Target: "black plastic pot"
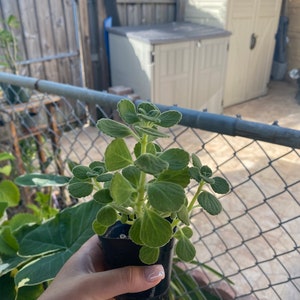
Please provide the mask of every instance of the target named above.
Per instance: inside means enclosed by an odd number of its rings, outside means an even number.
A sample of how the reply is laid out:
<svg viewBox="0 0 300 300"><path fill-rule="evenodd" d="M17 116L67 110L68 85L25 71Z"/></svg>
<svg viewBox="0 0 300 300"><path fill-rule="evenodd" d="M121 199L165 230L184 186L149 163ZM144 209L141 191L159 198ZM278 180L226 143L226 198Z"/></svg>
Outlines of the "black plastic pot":
<svg viewBox="0 0 300 300"><path fill-rule="evenodd" d="M112 269L132 265L139 266L146 265L139 260L139 253L140 247L127 238L130 227L130 225L123 224L119 222L109 228L105 236L99 236L104 254L106 264L108 269ZM143 292L121 295L116 297L117 300L144 300L148 299L163 300L168 300L168 292L170 281L172 268L173 248L174 241L172 240L167 244L161 248L159 258L156 264L162 264L165 271L165 277L157 286Z"/></svg>

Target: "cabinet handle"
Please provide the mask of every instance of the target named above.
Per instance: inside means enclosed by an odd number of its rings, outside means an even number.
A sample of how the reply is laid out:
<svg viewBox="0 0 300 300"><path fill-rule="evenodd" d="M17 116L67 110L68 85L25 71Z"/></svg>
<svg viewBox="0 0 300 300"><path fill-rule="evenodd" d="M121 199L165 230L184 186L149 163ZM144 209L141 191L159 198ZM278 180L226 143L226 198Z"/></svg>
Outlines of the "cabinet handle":
<svg viewBox="0 0 300 300"><path fill-rule="evenodd" d="M252 33L250 40L250 49L253 50L255 48L257 40L257 35L256 37L255 33Z"/></svg>

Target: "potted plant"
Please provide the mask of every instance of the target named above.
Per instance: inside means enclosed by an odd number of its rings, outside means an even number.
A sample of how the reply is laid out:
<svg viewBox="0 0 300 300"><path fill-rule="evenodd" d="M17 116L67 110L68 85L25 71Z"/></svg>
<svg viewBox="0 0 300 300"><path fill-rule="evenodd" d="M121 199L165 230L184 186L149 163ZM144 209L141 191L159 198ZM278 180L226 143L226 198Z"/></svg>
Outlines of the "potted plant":
<svg viewBox="0 0 300 300"><path fill-rule="evenodd" d="M161 263L165 266L166 278L157 287L142 293L121 296L117 299L162 299L167 292L169 284L171 263L174 254L179 259L186 262L192 261L197 253L191 240L193 233L190 223L190 216L195 208L202 208L213 216L221 213L222 205L213 193L224 194L229 191L229 186L226 180L213 174L212 170L207 166L202 164L199 158L195 154L191 154L180 148L171 148L164 151L155 140L159 138L168 138L167 129L179 123L182 114L174 110L162 112L153 104L149 102L142 102L136 106L129 100L123 99L118 104L118 111L123 123L108 119L100 119L97 123L97 127L105 134L113 138L105 150L104 161L93 161L88 166L71 164L72 176L68 184L68 189L71 195L77 198L90 196L101 205L93 224L93 229L99 235L109 269L132 264L148 264ZM186 193L191 189L194 196L190 199Z"/></svg>
<svg viewBox="0 0 300 300"><path fill-rule="evenodd" d="M10 16L1 22L3 26L0 30L0 47L1 51L0 60L0 64L5 70L9 70L13 74L20 75L20 65L18 64L19 56L19 49L17 39L15 35L14 31L20 27L20 23L14 15L10 15ZM23 88L19 86L13 85L9 85L5 83L0 83L2 89L6 97L7 102L10 104L17 103L28 102L30 97L29 93Z"/></svg>

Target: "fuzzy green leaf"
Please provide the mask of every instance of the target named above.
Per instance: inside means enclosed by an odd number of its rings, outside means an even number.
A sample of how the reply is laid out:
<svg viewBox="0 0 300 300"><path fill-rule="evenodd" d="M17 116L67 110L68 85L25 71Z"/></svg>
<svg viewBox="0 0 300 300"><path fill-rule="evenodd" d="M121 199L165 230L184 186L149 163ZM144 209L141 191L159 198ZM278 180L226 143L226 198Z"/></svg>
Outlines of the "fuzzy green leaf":
<svg viewBox="0 0 300 300"><path fill-rule="evenodd" d="M212 171L209 167L205 165L206 166L202 166L200 170L201 175L202 175L209 178L210 177L212 176Z"/></svg>
<svg viewBox="0 0 300 300"><path fill-rule="evenodd" d="M202 164L198 156L193 153L191 156L192 158L192 162L193 166L199 168L199 170L201 169L202 165Z"/></svg>
<svg viewBox="0 0 300 300"><path fill-rule="evenodd" d="M163 181L172 182L181 185L183 188L187 187L190 182L189 170L190 169L186 168L182 170L166 170L161 173L158 177L157 180L159 181Z"/></svg>
<svg viewBox="0 0 300 300"><path fill-rule="evenodd" d="M200 182L202 178L200 173L200 169L197 167L191 167L189 170L190 176L199 183Z"/></svg>
<svg viewBox="0 0 300 300"><path fill-rule="evenodd" d="M136 244L138 245L142 245L143 244L140 238L141 228L141 219L136 219L131 227L130 226L129 235L130 239Z"/></svg>
<svg viewBox="0 0 300 300"><path fill-rule="evenodd" d="M151 248L146 246L142 246L139 252L139 257L142 262L149 265L152 264L156 263L159 257L159 248Z"/></svg>
<svg viewBox="0 0 300 300"><path fill-rule="evenodd" d="M88 167L80 165L76 166L72 169L72 171L73 175L77 178L82 180L86 179L90 177L88 174L90 172L92 172L92 170Z"/></svg>
<svg viewBox="0 0 300 300"><path fill-rule="evenodd" d="M111 196L116 203L121 205L127 202L130 198L132 194L135 190L127 179L119 173L115 173L111 182L110 191Z"/></svg>
<svg viewBox="0 0 300 300"><path fill-rule="evenodd" d="M96 219L100 225L101 224L103 226L108 227L112 225L117 221L118 217L117 212L112 207L108 206L104 206L99 210L97 214Z"/></svg>
<svg viewBox="0 0 300 300"><path fill-rule="evenodd" d="M104 118L99 120L98 119L97 125L98 129L107 135L112 137L119 138L123 138L132 135L132 130L125 125L119 122L109 119Z"/></svg>
<svg viewBox="0 0 300 300"><path fill-rule="evenodd" d="M106 149L105 154L105 164L108 171L113 171L121 169L133 163L131 155L129 150L124 140L122 139L115 139L110 143Z"/></svg>
<svg viewBox="0 0 300 300"><path fill-rule="evenodd" d="M159 116L160 124L159 124L160 126L168 128L173 126L179 123L182 117L182 115L180 112L172 110L170 110L165 112L164 112Z"/></svg>
<svg viewBox="0 0 300 300"><path fill-rule="evenodd" d="M134 127L140 135L143 134L145 134L155 138L166 138L170 136L154 128L151 128L143 126L134 126Z"/></svg>
<svg viewBox="0 0 300 300"><path fill-rule="evenodd" d="M93 195L93 199L97 202L102 204L106 204L112 202L113 200L110 194L110 193L109 189L102 189L98 191Z"/></svg>
<svg viewBox="0 0 300 300"><path fill-rule="evenodd" d="M160 216L155 212L150 210L146 210L141 220L141 225L140 238L143 243L147 246L153 248L162 246L168 243L171 238L173 234L171 224L165 219Z"/></svg>
<svg viewBox="0 0 300 300"><path fill-rule="evenodd" d="M184 168L188 166L189 160L189 153L181 149L177 148L171 148L173 149L169 149L163 152L159 157L160 158L168 162L169 164L169 169L175 170L179 170Z"/></svg>
<svg viewBox="0 0 300 300"><path fill-rule="evenodd" d="M9 256L14 256L16 252L19 248L19 246L18 242L14 236L9 226L4 226L1 228L0 237L0 254L3 254Z"/></svg>
<svg viewBox="0 0 300 300"><path fill-rule="evenodd" d="M138 119L136 110L135 106L132 101L131 101L127 99L122 99L122 100L118 102L118 110L119 114L123 121L124 121L128 124L132 124L140 121Z"/></svg>
<svg viewBox="0 0 300 300"><path fill-rule="evenodd" d="M133 166L128 166L122 170L122 175L135 187L139 184L140 176L141 172L140 171L137 167Z"/></svg>
<svg viewBox="0 0 300 300"><path fill-rule="evenodd" d="M138 112L143 112L148 113L152 111L158 111L159 113L159 110L156 105L150 102L145 102L147 101L140 103L137 108Z"/></svg>
<svg viewBox="0 0 300 300"><path fill-rule="evenodd" d="M152 154L148 153L147 153L138 157L136 161L135 160L135 165L142 171L146 173L155 175L160 173L164 170L168 168L168 164L167 162Z"/></svg>
<svg viewBox="0 0 300 300"><path fill-rule="evenodd" d="M148 185L148 191L149 203L157 210L163 212L178 212L184 203L185 198L185 194L184 190L180 185L170 182L157 181L159 182L153 182Z"/></svg>
<svg viewBox="0 0 300 300"><path fill-rule="evenodd" d="M77 182L69 184L68 189L69 192L73 197L78 198L89 196L92 192L93 190L93 186L91 183L87 182Z"/></svg>
<svg viewBox="0 0 300 300"><path fill-rule="evenodd" d="M182 238L178 240L178 241L175 248L175 252L179 259L183 260L181 261L189 262L193 260L196 254L196 251L194 246L190 241L189 239L184 236L182 236Z"/></svg>
<svg viewBox="0 0 300 300"><path fill-rule="evenodd" d="M222 206L219 200L212 194L206 191L202 191L198 197L198 201L199 203L203 208L205 210L210 214L212 215L216 215L220 213L222 210Z"/></svg>
<svg viewBox="0 0 300 300"><path fill-rule="evenodd" d="M225 194L229 192L230 188L229 184L228 183L224 178L218 177L214 177L214 182L211 186L214 192L218 193L219 194Z"/></svg>
<svg viewBox="0 0 300 300"><path fill-rule="evenodd" d="M189 219L189 215L187 207L184 204L179 211L178 210L177 215L180 221L184 223L185 225L189 225L190 223Z"/></svg>
<svg viewBox="0 0 300 300"><path fill-rule="evenodd" d="M104 226L96 220L94 220L92 224L93 231L98 235L104 235L107 230L108 227Z"/></svg>

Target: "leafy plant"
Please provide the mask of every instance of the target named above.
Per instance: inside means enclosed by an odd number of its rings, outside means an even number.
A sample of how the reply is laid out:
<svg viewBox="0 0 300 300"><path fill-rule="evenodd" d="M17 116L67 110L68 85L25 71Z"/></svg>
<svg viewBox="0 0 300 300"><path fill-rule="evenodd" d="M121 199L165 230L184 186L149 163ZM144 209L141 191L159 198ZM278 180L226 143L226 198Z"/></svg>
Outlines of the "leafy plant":
<svg viewBox="0 0 300 300"><path fill-rule="evenodd" d="M16 17L14 15L10 15L9 17L2 21L3 25L3 26L0 30L0 47L2 50L2 54L0 57L0 65L10 69L14 75L19 73L17 61L18 61L18 51L19 53L18 45L16 37L14 33L14 30L19 28L20 24Z"/></svg>
<svg viewBox="0 0 300 300"><path fill-rule="evenodd" d="M128 236L133 242L142 246L139 255L141 260L147 264L155 263L158 258L160 248L169 242L172 238L176 239L175 253L182 260L188 262L195 257L196 251L191 239L193 232L190 226L190 216L195 207L201 207L213 216L221 213L222 205L213 193L224 194L229 191L229 186L226 180L213 174L212 170L207 166L202 164L200 160L195 154L190 154L181 148L173 148L164 150L155 142L159 138L168 138L164 130L177 124L181 118L181 113L171 110L162 113L153 103L143 102L136 107L130 100L123 99L118 104L118 111L125 124L109 119L100 119L97 123L97 127L104 133L114 138L105 150L104 161L93 161L89 166L77 165L72 169L73 176L69 182L68 189L72 196L79 198L92 195L93 199L102 205L93 223L93 230L100 235L104 235L108 228L118 221L132 225ZM193 198L188 200L186 193L192 182L197 184ZM132 150L124 139L130 137L136 141ZM210 186L210 190L204 188Z"/></svg>

